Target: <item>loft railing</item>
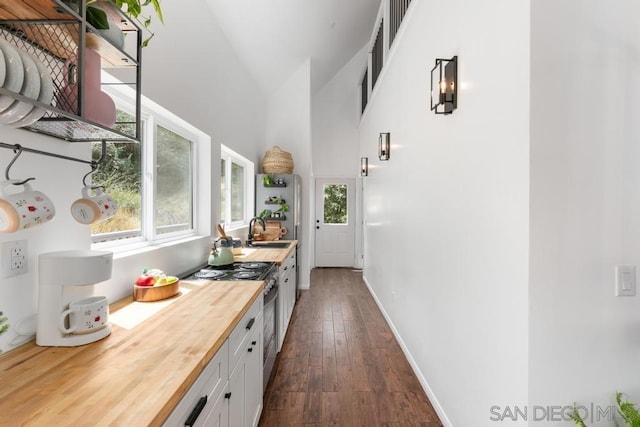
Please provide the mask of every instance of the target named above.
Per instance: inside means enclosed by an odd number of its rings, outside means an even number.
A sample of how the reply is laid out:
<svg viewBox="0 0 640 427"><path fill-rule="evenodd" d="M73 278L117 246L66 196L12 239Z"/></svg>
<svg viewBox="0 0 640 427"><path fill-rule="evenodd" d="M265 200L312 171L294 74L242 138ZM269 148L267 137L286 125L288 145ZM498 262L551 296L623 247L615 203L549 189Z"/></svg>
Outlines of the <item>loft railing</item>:
<svg viewBox="0 0 640 427"><path fill-rule="evenodd" d="M404 17L407 10L412 0L389 0L389 46L391 46L393 42Z"/></svg>
<svg viewBox="0 0 640 427"><path fill-rule="evenodd" d="M381 72L383 67L383 63L384 47L383 43L384 35L384 20L381 20L373 47L372 54L372 88L374 87Z"/></svg>
<svg viewBox="0 0 640 427"><path fill-rule="evenodd" d="M371 60L370 65L367 65L361 84L361 113L363 114L370 100L370 90L373 90L382 71L385 59L385 54L390 48L397 35L412 0L382 0L379 11L377 21L377 28L374 27L374 32L373 34L370 55ZM385 39L385 30L388 34L388 47Z"/></svg>
<svg viewBox="0 0 640 427"><path fill-rule="evenodd" d="M363 113L366 107L368 100L368 70L366 70L362 80L361 83L361 113Z"/></svg>

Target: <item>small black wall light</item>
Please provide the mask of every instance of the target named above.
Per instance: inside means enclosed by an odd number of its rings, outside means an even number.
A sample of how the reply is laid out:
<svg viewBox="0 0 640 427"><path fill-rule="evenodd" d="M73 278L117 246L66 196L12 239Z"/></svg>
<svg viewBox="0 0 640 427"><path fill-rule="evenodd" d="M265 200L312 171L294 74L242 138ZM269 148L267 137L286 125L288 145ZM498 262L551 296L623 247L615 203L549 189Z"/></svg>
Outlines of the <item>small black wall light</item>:
<svg viewBox="0 0 640 427"><path fill-rule="evenodd" d="M390 156L390 133L380 133L379 140L379 148L378 152L380 160L384 161L389 160Z"/></svg>
<svg viewBox="0 0 640 427"><path fill-rule="evenodd" d="M368 157L361 157L361 169L360 174L363 178L364 177L368 176Z"/></svg>
<svg viewBox="0 0 640 427"><path fill-rule="evenodd" d="M457 107L457 61L458 57L454 56L450 59L437 58L435 61L435 66L431 71L431 110L438 114L451 114Z"/></svg>

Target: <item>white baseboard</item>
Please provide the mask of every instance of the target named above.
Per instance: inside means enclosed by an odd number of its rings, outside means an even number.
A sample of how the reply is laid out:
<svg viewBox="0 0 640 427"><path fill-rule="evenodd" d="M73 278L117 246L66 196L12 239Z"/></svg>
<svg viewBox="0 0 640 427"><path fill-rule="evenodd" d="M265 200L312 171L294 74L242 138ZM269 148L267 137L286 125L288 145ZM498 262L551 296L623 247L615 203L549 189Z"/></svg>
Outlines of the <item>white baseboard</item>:
<svg viewBox="0 0 640 427"><path fill-rule="evenodd" d="M410 365L414 373L417 377L428 398L444 426L452 427L452 425L445 413L438 400L430 387L421 371L398 332L392 321L377 297L366 277L363 272L363 279L373 298L393 333Z"/></svg>

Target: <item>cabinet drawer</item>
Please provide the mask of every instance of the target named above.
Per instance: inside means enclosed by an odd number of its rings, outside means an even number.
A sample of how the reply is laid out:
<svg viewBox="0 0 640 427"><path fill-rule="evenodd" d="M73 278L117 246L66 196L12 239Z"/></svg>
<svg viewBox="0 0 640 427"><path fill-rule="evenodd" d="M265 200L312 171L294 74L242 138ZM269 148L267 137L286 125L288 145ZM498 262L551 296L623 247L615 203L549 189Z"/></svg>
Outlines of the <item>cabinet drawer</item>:
<svg viewBox="0 0 640 427"><path fill-rule="evenodd" d="M295 270L296 260L295 251L293 251L287 258L283 264L279 267L279 278L282 282L283 281L285 277L290 271Z"/></svg>
<svg viewBox="0 0 640 427"><path fill-rule="evenodd" d="M227 381L229 372L228 353L228 341L227 339L184 396L164 423L164 426L183 426L185 422L200 400L205 396L207 397L207 402L214 402L223 391Z"/></svg>
<svg viewBox="0 0 640 427"><path fill-rule="evenodd" d="M238 324L231 333L228 340L229 342L229 371L233 370L239 360L239 358L243 353L244 346L249 337L259 325L260 316L263 310L263 298L261 294L245 314Z"/></svg>

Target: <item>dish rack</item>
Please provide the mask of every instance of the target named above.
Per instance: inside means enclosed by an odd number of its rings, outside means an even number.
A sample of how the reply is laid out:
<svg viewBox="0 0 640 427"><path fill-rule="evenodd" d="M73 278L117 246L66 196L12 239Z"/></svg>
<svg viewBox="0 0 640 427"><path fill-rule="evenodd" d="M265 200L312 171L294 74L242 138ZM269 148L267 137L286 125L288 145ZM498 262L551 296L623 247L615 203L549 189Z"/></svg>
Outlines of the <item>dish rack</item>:
<svg viewBox="0 0 640 427"><path fill-rule="evenodd" d="M100 141L140 141L141 132L140 117L140 98L142 29L109 0L104 0L91 4L104 10L111 23L115 23L126 36L124 47L116 46L86 21L85 13L85 0L0 0L0 35L15 47L39 59L49 71L53 80L54 92L50 105L0 87L0 95L5 95L43 109L45 113L39 120L21 128L73 142ZM123 84L135 91L136 101L135 114L117 114L115 124L110 127L88 120L83 113L85 102L85 54L88 47L100 54L101 68L118 68L118 77L125 75ZM73 83L73 88L69 91L69 83ZM101 88L108 86L103 83Z"/></svg>

